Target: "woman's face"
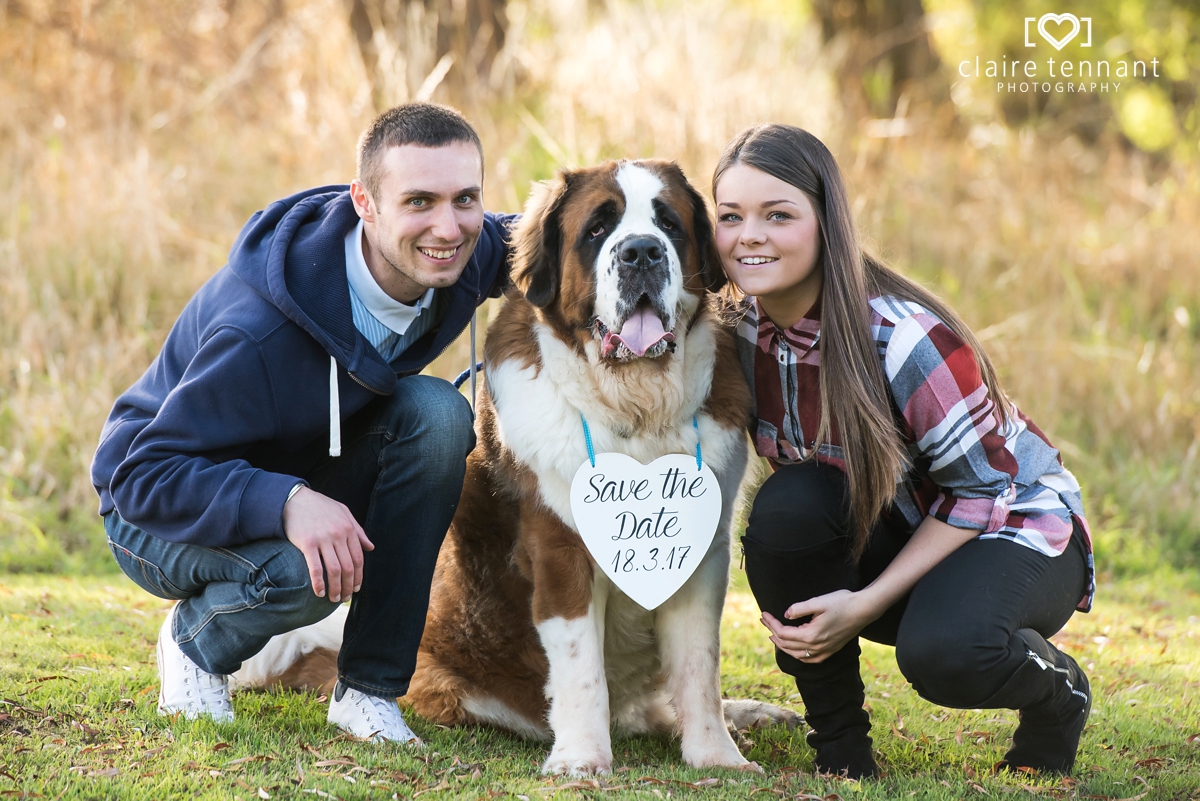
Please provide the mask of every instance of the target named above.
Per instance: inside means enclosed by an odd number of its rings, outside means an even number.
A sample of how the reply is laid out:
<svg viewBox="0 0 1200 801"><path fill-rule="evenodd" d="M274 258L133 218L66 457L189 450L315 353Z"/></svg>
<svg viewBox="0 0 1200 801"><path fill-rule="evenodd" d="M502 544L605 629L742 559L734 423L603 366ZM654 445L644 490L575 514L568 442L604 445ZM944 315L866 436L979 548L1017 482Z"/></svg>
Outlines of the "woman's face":
<svg viewBox="0 0 1200 801"><path fill-rule="evenodd" d="M819 262L821 243L817 218L808 197L798 188L747 164L739 164L727 169L714 190L717 212L716 240L726 274L744 293L758 297L765 310L776 323L788 328L803 316L819 296L822 278Z"/></svg>

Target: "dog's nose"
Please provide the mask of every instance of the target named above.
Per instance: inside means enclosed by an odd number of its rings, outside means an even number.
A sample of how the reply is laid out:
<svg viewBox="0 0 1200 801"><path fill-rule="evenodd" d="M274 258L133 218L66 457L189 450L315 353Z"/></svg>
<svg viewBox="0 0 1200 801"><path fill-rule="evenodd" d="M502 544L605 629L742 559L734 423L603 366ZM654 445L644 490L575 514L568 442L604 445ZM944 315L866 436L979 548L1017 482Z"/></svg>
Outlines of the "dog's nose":
<svg viewBox="0 0 1200 801"><path fill-rule="evenodd" d="M628 266L650 267L660 265L665 259L665 250L660 240L650 236L634 236L623 241L618 249L617 256L621 263Z"/></svg>

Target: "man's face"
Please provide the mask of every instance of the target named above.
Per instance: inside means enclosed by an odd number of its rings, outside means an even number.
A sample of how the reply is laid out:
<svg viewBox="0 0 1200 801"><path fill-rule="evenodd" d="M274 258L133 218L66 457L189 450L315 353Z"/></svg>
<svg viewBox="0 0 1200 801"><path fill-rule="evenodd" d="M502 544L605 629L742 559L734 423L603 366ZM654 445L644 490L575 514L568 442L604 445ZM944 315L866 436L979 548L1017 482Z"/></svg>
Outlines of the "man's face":
<svg viewBox="0 0 1200 801"><path fill-rule="evenodd" d="M446 287L456 282L475 248L483 224L482 187L483 173L479 151L472 142L456 142L440 147L426 147L410 144L388 148L382 156L378 197L371 197L357 180L351 188L356 210L365 223L364 256L373 276L388 295L404 303L418 299L429 287Z"/></svg>

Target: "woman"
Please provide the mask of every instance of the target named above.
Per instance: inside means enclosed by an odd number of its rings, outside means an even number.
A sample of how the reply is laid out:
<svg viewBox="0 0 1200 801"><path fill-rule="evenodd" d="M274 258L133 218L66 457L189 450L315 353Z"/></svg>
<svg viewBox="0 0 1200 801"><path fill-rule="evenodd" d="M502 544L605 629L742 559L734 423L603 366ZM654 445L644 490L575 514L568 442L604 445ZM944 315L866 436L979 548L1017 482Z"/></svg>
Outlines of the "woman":
<svg viewBox="0 0 1200 801"><path fill-rule="evenodd" d="M729 279L748 296L738 333L743 363L755 394L756 413L751 432L758 452L775 468L755 498L743 541L747 574L782 670L794 677L804 703L818 770L855 777L877 776L859 670L859 636L895 646L899 668L921 696L945 707L1019 709L1021 718L1003 765L1069 773L1091 702L1088 680L1075 661L1045 639L1063 626L1076 608L1090 609L1093 581L1090 540L1077 483L1040 430L1009 403L981 346L956 314L933 295L861 251L840 169L824 144L802 129L775 123L746 130L728 146L713 176L718 245Z"/></svg>

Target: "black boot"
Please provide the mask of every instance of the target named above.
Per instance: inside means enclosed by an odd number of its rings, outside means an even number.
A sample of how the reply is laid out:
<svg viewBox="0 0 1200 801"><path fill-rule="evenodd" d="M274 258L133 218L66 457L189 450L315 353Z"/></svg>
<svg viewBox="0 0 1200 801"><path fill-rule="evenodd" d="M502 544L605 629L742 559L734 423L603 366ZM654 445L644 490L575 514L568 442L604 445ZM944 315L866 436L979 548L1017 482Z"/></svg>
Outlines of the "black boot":
<svg viewBox="0 0 1200 801"><path fill-rule="evenodd" d="M808 733L806 740L816 751L814 759L814 768L817 773L844 777L852 779L875 778L879 777L879 770L872 751L872 738L865 732L850 732L837 739L828 740L814 730Z"/></svg>
<svg viewBox="0 0 1200 801"><path fill-rule="evenodd" d="M1031 768L1046 774L1069 774L1073 768L1080 739L1092 705L1090 686L1086 676L1073 658L1059 651L1040 638L1026 638L1028 660L1015 677L1047 688L1038 701L1020 707L1019 724L1013 736L1013 745L999 765L999 769Z"/></svg>
<svg viewBox="0 0 1200 801"><path fill-rule="evenodd" d="M879 771L873 755L869 716L864 707L864 687L858 672L858 641L853 641L824 663L809 665L797 662L783 653L776 654L780 665L789 672L795 671L796 682L805 706L805 720L812 729L806 736L806 741L816 752L814 763L817 772L857 779L878 777ZM845 663L838 672L821 671L833 660Z"/></svg>
<svg viewBox="0 0 1200 801"><path fill-rule="evenodd" d="M782 671L793 676L806 708L805 720L812 729L805 738L816 751L815 764L818 772L855 778L876 777L879 772L873 756L869 717L864 707L864 687L859 674L859 648L857 637L822 663L806 664L777 649L776 661ZM854 585L856 568L846 555L844 542L835 541L816 547L797 550L783 550L766 547L747 536L743 541L747 578L761 610L769 612L786 625L800 625L805 620L787 620L783 614L792 603ZM830 566L817 581L809 581L798 587L798 577L805 576L814 562Z"/></svg>

